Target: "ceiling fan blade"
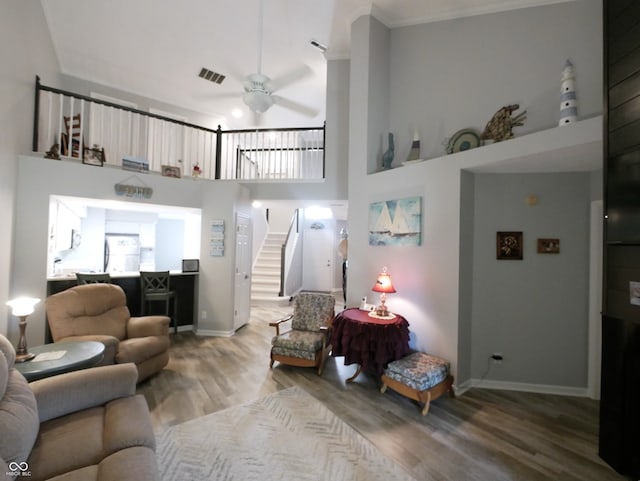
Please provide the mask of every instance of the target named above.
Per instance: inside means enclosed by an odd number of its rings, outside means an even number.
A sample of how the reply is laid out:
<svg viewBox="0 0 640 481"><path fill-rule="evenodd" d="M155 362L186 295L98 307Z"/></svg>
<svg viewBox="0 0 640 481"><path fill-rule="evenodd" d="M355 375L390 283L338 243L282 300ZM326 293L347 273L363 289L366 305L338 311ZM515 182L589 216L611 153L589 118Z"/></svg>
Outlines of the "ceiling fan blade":
<svg viewBox="0 0 640 481"><path fill-rule="evenodd" d="M275 104L306 116L309 117L315 117L319 114L318 110L312 107L307 106L297 102L277 95L272 95Z"/></svg>
<svg viewBox="0 0 640 481"><path fill-rule="evenodd" d="M276 92L279 90L292 84L303 80L310 77L314 74L313 70L305 64L305 65L290 71L284 74L269 81L269 86L272 92Z"/></svg>

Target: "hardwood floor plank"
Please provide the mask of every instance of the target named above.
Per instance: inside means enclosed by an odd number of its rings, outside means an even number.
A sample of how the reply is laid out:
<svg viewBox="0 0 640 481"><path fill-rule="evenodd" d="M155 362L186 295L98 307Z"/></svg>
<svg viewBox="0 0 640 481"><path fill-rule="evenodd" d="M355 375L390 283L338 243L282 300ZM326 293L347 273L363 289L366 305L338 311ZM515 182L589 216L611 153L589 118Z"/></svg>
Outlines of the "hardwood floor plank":
<svg viewBox="0 0 640 481"><path fill-rule="evenodd" d="M380 382L376 377L362 373L353 383L345 384L345 380L355 372L355 366L344 366L342 357L328 359L323 376L317 376L316 370L279 365L269 368L270 341L276 331L266 324L285 315L291 310L284 308L252 308L251 322L230 338L200 338L191 333L172 335L171 360L163 371L138 386L138 391L145 396L150 408L156 433L176 424L256 399L291 386L298 386L307 391L418 480L522 481L621 481L626 479L613 471L597 456L599 402L583 398L473 388L455 399L444 396L432 402L429 414L423 418L418 404L390 390L383 394L379 392Z"/></svg>

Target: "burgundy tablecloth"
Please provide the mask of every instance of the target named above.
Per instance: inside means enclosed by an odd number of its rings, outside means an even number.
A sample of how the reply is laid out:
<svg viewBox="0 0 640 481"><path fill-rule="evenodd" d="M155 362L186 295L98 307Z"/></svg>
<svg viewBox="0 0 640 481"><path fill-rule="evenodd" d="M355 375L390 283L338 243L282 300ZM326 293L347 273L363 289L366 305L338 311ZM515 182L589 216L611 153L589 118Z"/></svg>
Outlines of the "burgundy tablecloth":
<svg viewBox="0 0 640 481"><path fill-rule="evenodd" d="M333 322L331 338L332 356L345 356L345 366L356 363L361 365L362 370L380 375L388 363L401 358L409 353L409 325L404 317L397 315L394 319L386 320L369 317L367 312L353 308L344 310L336 316Z"/></svg>

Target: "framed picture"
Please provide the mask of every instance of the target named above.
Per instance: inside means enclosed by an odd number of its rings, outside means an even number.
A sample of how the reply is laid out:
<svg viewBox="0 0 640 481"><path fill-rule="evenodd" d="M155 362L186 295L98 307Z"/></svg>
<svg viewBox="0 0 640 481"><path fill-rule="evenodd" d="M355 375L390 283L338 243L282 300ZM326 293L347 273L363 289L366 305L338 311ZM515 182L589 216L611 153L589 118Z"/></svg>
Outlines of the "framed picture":
<svg viewBox="0 0 640 481"><path fill-rule="evenodd" d="M421 197L417 196L407 198L369 203L368 233L370 246L421 246L421 230L422 226Z"/></svg>
<svg viewBox="0 0 640 481"><path fill-rule="evenodd" d="M560 250L560 240L555 238L537 238L537 253L542 254L559 254Z"/></svg>
<svg viewBox="0 0 640 481"><path fill-rule="evenodd" d="M105 155L104 148L97 148L85 148L83 158L82 160L84 164L98 166L102 166L106 160Z"/></svg>
<svg viewBox="0 0 640 481"><path fill-rule="evenodd" d="M161 172L162 176L170 177L175 178L181 178L181 168L178 166L162 165L161 168Z"/></svg>
<svg viewBox="0 0 640 481"><path fill-rule="evenodd" d="M497 232L496 239L496 258L499 260L523 260L523 236L522 232Z"/></svg>
<svg viewBox="0 0 640 481"><path fill-rule="evenodd" d="M199 260L197 259L183 259L182 262L182 271L185 272L198 272L199 270Z"/></svg>

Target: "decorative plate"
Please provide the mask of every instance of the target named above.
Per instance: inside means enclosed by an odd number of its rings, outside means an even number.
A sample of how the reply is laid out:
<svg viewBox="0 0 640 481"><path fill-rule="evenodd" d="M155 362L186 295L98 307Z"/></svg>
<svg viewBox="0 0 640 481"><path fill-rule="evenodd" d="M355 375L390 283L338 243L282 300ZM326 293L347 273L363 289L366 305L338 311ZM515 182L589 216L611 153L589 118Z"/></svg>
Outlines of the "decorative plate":
<svg viewBox="0 0 640 481"><path fill-rule="evenodd" d="M447 153L449 154L468 150L480 146L480 133L473 129L464 129L455 133L450 139L447 146Z"/></svg>

